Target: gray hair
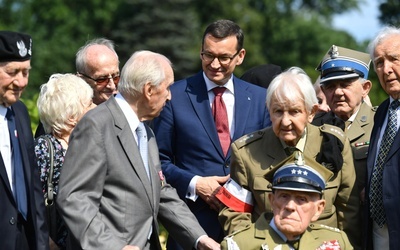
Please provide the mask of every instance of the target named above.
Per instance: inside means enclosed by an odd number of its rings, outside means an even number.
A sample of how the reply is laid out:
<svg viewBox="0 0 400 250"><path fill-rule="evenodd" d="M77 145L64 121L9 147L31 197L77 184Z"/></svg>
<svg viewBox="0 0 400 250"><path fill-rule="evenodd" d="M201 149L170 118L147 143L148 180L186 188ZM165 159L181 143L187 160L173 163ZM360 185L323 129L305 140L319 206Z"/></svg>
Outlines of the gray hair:
<svg viewBox="0 0 400 250"><path fill-rule="evenodd" d="M40 89L40 93L37 101L37 105L40 119L46 133L53 133L57 135L61 135L65 132L70 131L73 127L71 124L71 119L76 119L82 116L85 112L85 110L91 102L93 95L93 90L83 79L73 74L52 74L47 83L41 85Z"/></svg>
<svg viewBox="0 0 400 250"><path fill-rule="evenodd" d="M291 67L280 74L273 79L268 89L267 93L266 104L269 110L271 106L271 101L274 96L279 102L285 102L288 100L303 100L305 107L308 112L311 112L314 106L318 104L318 100L311 80L304 70L298 67Z"/></svg>
<svg viewBox="0 0 400 250"><path fill-rule="evenodd" d="M393 35L400 35L400 29L393 26L387 26L382 28L371 42L369 43L368 48L369 53L373 63L375 69L374 52L377 46L387 39Z"/></svg>
<svg viewBox="0 0 400 250"><path fill-rule="evenodd" d="M141 50L134 53L125 64L123 68L122 68L120 81L118 87L118 91L124 96L130 96L135 97L142 94L143 89L144 85L149 81L152 86L158 87L165 79L165 73L163 67L162 61L167 62L172 68L172 64L168 58L161 54L145 50Z"/></svg>
<svg viewBox="0 0 400 250"><path fill-rule="evenodd" d="M114 52L118 59L118 56L115 50L115 47L114 42L108 39L104 38L96 38L86 42L84 46L80 47L76 54L75 65L76 63L76 71L79 72L86 73L86 74L90 73L88 68L87 66L88 64L86 55L87 53L88 48L94 45L103 45L110 49L110 50Z"/></svg>

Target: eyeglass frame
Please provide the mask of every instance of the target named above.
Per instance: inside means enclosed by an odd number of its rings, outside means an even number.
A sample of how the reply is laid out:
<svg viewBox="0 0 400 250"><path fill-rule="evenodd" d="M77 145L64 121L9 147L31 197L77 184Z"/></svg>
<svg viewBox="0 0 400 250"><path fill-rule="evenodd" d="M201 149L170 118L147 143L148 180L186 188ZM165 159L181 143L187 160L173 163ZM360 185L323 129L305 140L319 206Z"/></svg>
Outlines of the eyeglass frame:
<svg viewBox="0 0 400 250"><path fill-rule="evenodd" d="M240 54L239 53L243 50L241 49L239 49L235 54L229 57L229 56L217 56L207 52L202 51L200 54L201 54L201 58L205 61L209 63L212 63L215 59L216 58L217 58L219 63L222 65L229 65L236 56ZM220 59L222 57L224 57L228 59L229 58L229 62L225 63L222 63ZM205 54L210 55L214 58L210 59L212 60L205 60L204 57Z"/></svg>
<svg viewBox="0 0 400 250"><path fill-rule="evenodd" d="M110 73L108 77L103 77L103 76L96 79L89 76L81 72L77 72L78 74L83 76L84 77L94 81L98 84L102 86L106 86L110 80L111 79L112 79L114 84L117 85L118 85L120 78L120 74L112 75ZM115 79L118 78L118 80Z"/></svg>

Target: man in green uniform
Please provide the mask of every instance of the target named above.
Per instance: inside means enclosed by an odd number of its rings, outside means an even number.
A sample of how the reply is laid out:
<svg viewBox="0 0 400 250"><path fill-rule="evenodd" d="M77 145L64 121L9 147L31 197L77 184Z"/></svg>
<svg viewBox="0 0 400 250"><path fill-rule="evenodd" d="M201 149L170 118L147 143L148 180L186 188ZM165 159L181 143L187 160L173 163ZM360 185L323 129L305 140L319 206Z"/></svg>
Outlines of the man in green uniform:
<svg viewBox="0 0 400 250"><path fill-rule="evenodd" d="M326 97L329 106L331 110L328 114L328 116L341 119L342 128L349 139L351 145L356 175L356 182L360 195L360 212L358 215L361 222L364 222L363 217L364 191L367 167L367 156L376 108L370 106L369 101L368 94L373 84L368 79L369 67L371 59L369 54L332 45L317 68L321 73L321 87ZM365 237L358 237L356 244L353 245L355 249L361 249L361 244L360 240ZM332 124L329 121L324 122Z"/></svg>
<svg viewBox="0 0 400 250"><path fill-rule="evenodd" d="M269 224L264 212L257 221L246 228L233 233L227 236L221 244L221 249L235 250L242 249L250 250L254 249L283 249L353 249L345 233L338 229L318 224L309 224L317 220L319 216L323 211L325 206L325 201L322 196L325 184L334 174L311 158L304 157L300 151L295 151L294 153L267 173L265 177L272 185L273 192L268 195L269 200L273 211L273 218Z"/></svg>

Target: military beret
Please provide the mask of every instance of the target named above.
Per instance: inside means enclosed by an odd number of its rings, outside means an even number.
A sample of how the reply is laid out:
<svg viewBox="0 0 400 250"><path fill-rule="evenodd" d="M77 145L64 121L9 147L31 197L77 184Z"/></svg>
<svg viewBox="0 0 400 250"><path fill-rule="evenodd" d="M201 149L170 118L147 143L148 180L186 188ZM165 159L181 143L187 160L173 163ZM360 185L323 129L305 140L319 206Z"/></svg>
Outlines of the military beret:
<svg viewBox="0 0 400 250"><path fill-rule="evenodd" d="M0 62L22 61L26 61L31 59L32 51L32 40L31 36L26 34L10 31L0 31Z"/></svg>
<svg viewBox="0 0 400 250"><path fill-rule="evenodd" d="M282 72L282 70L280 66L272 64L264 64L262 65L256 66L250 69L243 74L240 78L243 80L262 87L267 88L269 88L268 87L270 83L274 78L276 76Z"/></svg>
<svg viewBox="0 0 400 250"><path fill-rule="evenodd" d="M272 189L278 189L298 191L319 193L322 194L328 180L333 176L332 172L317 162L312 158L305 156L299 151L295 151L293 154L271 169L264 177L272 184Z"/></svg>
<svg viewBox="0 0 400 250"><path fill-rule="evenodd" d="M371 60L369 54L345 48L340 47L333 44L332 46L325 55L320 63L316 69L321 72L321 77L320 84L327 84L327 82L333 80L346 79L360 77L366 79L368 79L369 67Z"/></svg>

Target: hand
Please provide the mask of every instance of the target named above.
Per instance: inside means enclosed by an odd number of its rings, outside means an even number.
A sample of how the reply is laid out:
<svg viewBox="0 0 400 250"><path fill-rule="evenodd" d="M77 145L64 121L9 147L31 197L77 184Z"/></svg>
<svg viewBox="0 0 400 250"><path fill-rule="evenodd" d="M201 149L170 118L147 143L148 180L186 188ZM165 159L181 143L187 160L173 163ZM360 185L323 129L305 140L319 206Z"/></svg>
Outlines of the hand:
<svg viewBox="0 0 400 250"><path fill-rule="evenodd" d="M197 250L221 250L220 245L211 238L207 236L202 236L199 241L197 246Z"/></svg>
<svg viewBox="0 0 400 250"><path fill-rule="evenodd" d="M121 250L140 250L140 248L136 246L133 246L127 245Z"/></svg>
<svg viewBox="0 0 400 250"><path fill-rule="evenodd" d="M220 201L215 197L215 195L221 187L230 177L230 175L226 175L228 176L221 176L223 177L215 176L205 177L201 177L197 180L196 187L196 193L209 205L211 209L212 209L218 212L221 205Z"/></svg>

